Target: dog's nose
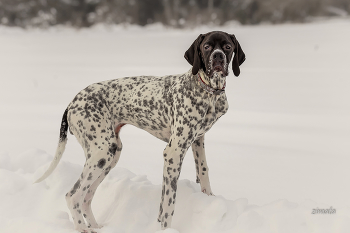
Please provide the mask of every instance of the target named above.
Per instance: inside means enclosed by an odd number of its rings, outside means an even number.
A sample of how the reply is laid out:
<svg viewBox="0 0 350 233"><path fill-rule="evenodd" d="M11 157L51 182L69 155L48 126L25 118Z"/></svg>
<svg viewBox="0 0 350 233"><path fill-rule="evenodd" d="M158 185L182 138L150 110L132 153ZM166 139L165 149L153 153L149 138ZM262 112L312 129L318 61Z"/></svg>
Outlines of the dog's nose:
<svg viewBox="0 0 350 233"><path fill-rule="evenodd" d="M221 52L215 52L213 55L213 59L217 61L223 61L224 59L224 54Z"/></svg>

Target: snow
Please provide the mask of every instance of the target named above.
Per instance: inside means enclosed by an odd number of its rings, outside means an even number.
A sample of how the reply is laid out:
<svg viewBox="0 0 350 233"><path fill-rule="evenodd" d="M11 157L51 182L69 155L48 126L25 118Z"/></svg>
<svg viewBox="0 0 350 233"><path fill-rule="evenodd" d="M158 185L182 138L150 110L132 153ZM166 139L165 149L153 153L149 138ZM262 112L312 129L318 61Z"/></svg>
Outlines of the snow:
<svg viewBox="0 0 350 233"><path fill-rule="evenodd" d="M66 106L76 93L91 83L120 77L140 75L160 75L183 73L190 68L182 55L199 33L218 29L236 34L248 60L241 66L241 75L238 79L231 74L227 81L227 93L230 109L206 135L206 149L212 187L215 196L208 196L200 192L199 185L195 183L195 165L190 151L185 158L179 182L176 207L172 228L162 231L156 221L160 200L163 163L162 154L165 144L147 133L132 126L122 127L121 138L124 146L120 161L100 186L92 205L98 222L104 226L98 233L121 232L162 232L166 233L207 232L245 232L249 233L264 232L350 232L349 146L350 132L350 77L348 40L350 41L349 20L344 19L306 24L266 25L244 27L230 24L222 28L203 27L191 30L175 30L156 25L146 28L121 26L106 28L102 26L76 31L65 28L54 28L47 31L19 29L0 27L0 59L1 69L0 104L0 232L75 232L66 205L64 195L78 179L84 163L83 151L73 136L69 135L67 147L60 163L51 176L41 183L32 185L34 180L42 175L51 161L57 145L61 118ZM313 209L330 209L336 209L336 214L312 214Z"/></svg>

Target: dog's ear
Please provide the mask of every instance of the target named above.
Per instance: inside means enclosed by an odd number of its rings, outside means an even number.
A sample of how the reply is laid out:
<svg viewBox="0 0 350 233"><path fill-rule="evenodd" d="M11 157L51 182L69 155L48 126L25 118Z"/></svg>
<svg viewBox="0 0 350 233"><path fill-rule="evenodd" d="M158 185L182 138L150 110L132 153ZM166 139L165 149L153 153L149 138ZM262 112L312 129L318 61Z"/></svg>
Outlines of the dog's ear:
<svg viewBox="0 0 350 233"><path fill-rule="evenodd" d="M200 34L197 38L192 44L189 49L185 52L184 56L187 61L193 66L192 69L192 73L193 75L197 74L200 68L202 68L202 63L200 55L200 45L203 40L205 36L205 35Z"/></svg>
<svg viewBox="0 0 350 233"><path fill-rule="evenodd" d="M238 41L234 35L233 34L229 36L235 45L235 49L234 52L235 54L232 60L232 69L235 76L238 77L240 74L240 69L239 67L245 60L246 59L245 54L242 49Z"/></svg>

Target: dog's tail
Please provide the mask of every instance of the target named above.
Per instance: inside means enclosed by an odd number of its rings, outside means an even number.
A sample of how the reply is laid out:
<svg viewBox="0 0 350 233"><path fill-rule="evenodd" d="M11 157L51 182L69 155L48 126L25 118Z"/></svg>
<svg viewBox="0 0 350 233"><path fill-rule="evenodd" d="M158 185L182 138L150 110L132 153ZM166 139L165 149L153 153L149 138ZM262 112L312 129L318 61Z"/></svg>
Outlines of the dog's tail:
<svg viewBox="0 0 350 233"><path fill-rule="evenodd" d="M34 182L37 183L38 183L42 181L48 177L54 170L57 166L64 152L67 141L68 122L67 117L68 109L66 109L63 115L61 124L59 141L55 156L48 169L39 179Z"/></svg>

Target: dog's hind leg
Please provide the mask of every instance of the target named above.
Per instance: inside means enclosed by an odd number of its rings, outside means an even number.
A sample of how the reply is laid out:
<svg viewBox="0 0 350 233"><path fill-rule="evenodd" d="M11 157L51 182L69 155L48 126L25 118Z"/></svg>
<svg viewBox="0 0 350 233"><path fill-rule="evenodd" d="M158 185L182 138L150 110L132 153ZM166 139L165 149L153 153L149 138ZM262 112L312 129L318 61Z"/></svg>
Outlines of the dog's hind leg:
<svg viewBox="0 0 350 233"><path fill-rule="evenodd" d="M112 125L108 126L106 123L111 121L107 121L103 123L100 122L94 131L101 131L97 134L92 132L85 132L78 136L78 139L83 147L87 158L83 171L79 179L71 190L67 193L66 198L67 204L73 218L75 229L81 232L93 232L85 223L83 216L84 199L85 199L89 191L96 181L96 189L99 183L102 181L105 174L111 168L116 156L116 152L118 148L118 142ZM85 129L90 129L92 122L85 122L86 126L84 124ZM94 222L90 222L87 217L87 223L89 224L94 223L94 227L98 225ZM90 217L93 216L92 212Z"/></svg>
<svg viewBox="0 0 350 233"><path fill-rule="evenodd" d="M201 189L202 192L207 194L208 195L213 195L210 184L209 179L209 174L208 176L209 169L207 163L205 154L204 141L204 135L197 139L193 142L191 148L192 146L193 155L195 160L196 172L196 183L200 183Z"/></svg>
<svg viewBox="0 0 350 233"><path fill-rule="evenodd" d="M91 203L97 188L104 179L111 169L115 167L120 157L121 152L122 148L122 143L120 139L119 131L120 129L123 125L118 125L115 131L116 135L117 142L117 146L112 150L115 150L114 157L111 164L110 164L94 182L89 188L88 186L88 191L84 199L84 201L82 205L82 209L83 215L87 223L88 227L95 228L100 228L103 226L98 225L92 212L91 207Z"/></svg>

